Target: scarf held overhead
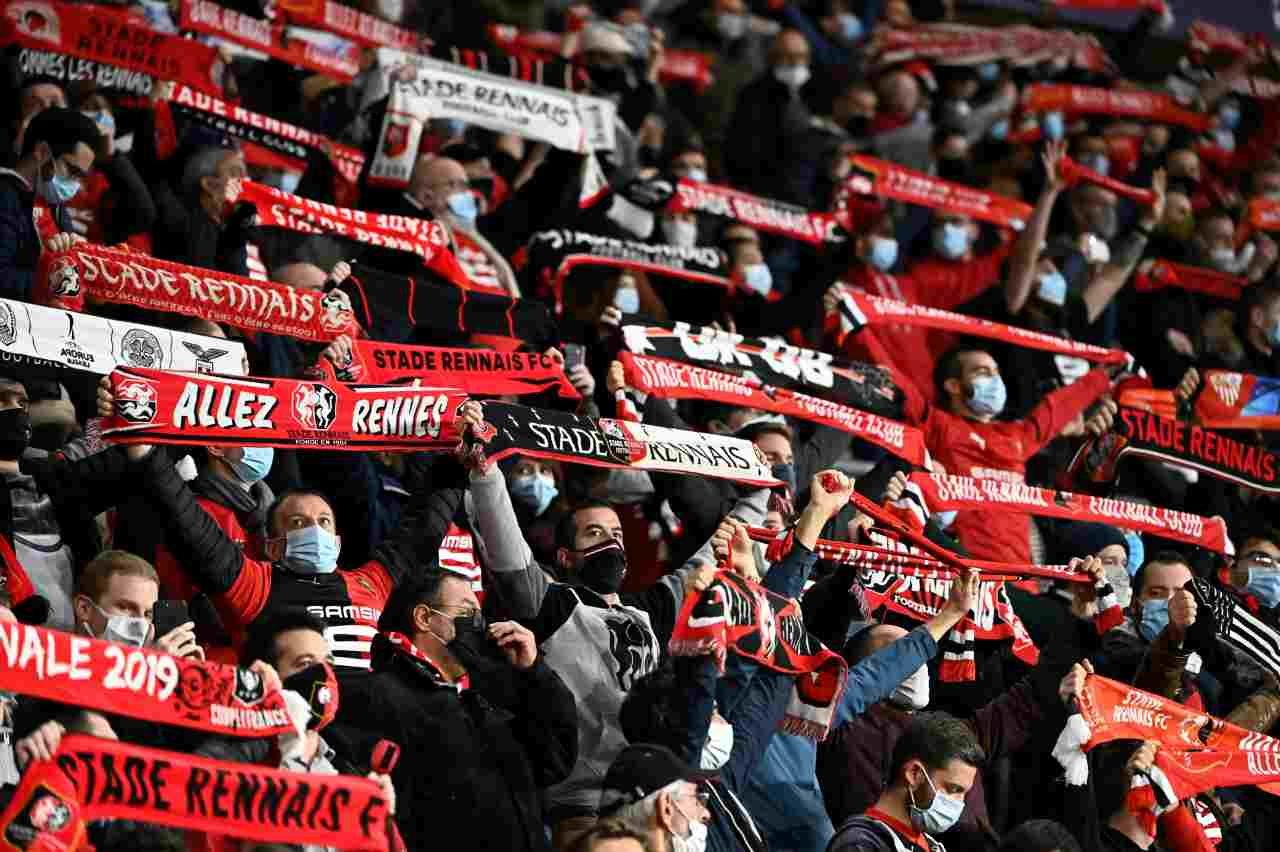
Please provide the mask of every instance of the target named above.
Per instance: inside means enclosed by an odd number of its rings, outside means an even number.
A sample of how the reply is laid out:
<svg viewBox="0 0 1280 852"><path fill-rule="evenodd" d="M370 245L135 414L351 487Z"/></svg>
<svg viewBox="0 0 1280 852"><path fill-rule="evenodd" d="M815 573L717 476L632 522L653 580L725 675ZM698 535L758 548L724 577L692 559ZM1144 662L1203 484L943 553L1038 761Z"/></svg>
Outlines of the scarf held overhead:
<svg viewBox="0 0 1280 852"><path fill-rule="evenodd" d="M136 648L80 635L16 623L0 623L0 660L5 664L4 688L15 693L166 725L175 725L224 735L254 737L296 732L280 692L266 692L262 679L257 673L211 661L177 657L149 648Z"/></svg>
<svg viewBox="0 0 1280 852"><path fill-rule="evenodd" d="M1004 61L1018 67L1067 58L1075 67L1104 72L1111 67L1111 61L1096 37L1062 30L1046 30L1028 26L982 27L958 24L914 24L910 29L887 28L877 32L869 44L873 63L879 68L922 60L943 65L976 65L996 61Z"/></svg>
<svg viewBox="0 0 1280 852"><path fill-rule="evenodd" d="M533 270L542 272L544 279L553 275L552 286L559 298L564 282L573 270L582 265L598 265L641 270L650 273L732 289L734 285L730 278L725 254L714 246L695 246L683 247L645 242L567 229L534 232L528 243L528 263Z"/></svg>
<svg viewBox="0 0 1280 852"><path fill-rule="evenodd" d="M1189 413L1198 425L1208 429L1239 429L1272 431L1280 429L1280 379L1231 371L1210 369L1203 371L1200 384L1191 402ZM1142 409L1166 418L1180 418L1182 406L1172 391L1141 388L1123 390L1116 398L1120 404Z"/></svg>
<svg viewBox="0 0 1280 852"><path fill-rule="evenodd" d="M832 214L809 211L801 207L781 201L755 196L729 187L683 179L678 180L677 190L668 208L673 212L690 212L703 213L733 220L760 230L813 244L820 244L836 241L835 221Z"/></svg>
<svg viewBox="0 0 1280 852"><path fill-rule="evenodd" d="M1022 109L1030 113L1062 112L1068 115L1095 114L1132 117L1159 123L1176 124L1198 132L1205 132L1211 129L1213 119L1207 114L1194 112L1183 107L1169 95L1145 91L1121 90L1070 85L1033 84L1024 91Z"/></svg>
<svg viewBox="0 0 1280 852"><path fill-rule="evenodd" d="M890 199L949 213L966 216L1021 231L1031 214L1032 206L1024 202L954 183L868 156L859 154L850 158L852 172L844 181L844 188L857 195ZM849 219L846 210L836 212L837 222L849 233L856 233L857 229Z"/></svg>
<svg viewBox="0 0 1280 852"><path fill-rule="evenodd" d="M453 449L459 439L454 416L467 396L453 390L402 385L351 385L335 382L182 374L151 370L119 369L110 374L115 411L104 423L103 438L120 443L159 443L201 445L246 445L354 451L423 451Z"/></svg>
<svg viewBox="0 0 1280 852"><path fill-rule="evenodd" d="M65 736L51 760L40 762L40 783L23 787L5 812L7 838L13 843L13 819L24 831L18 836L34 841L65 829L70 820L132 820L270 843L284 837L301 845L380 852L390 848L388 809L379 785L360 777L293 772L248 763L220 761L77 734ZM19 850L28 844L14 843Z"/></svg>
<svg viewBox="0 0 1280 852"><path fill-rule="evenodd" d="M337 35L368 47L390 47L417 50L422 41L416 34L380 18L334 0L282 0L275 5L290 21Z"/></svg>
<svg viewBox="0 0 1280 852"><path fill-rule="evenodd" d="M1134 279L1135 292L1150 292L1172 287L1232 301L1238 301L1249 281L1241 277L1204 268L1182 264L1160 259L1151 259L1140 263Z"/></svg>
<svg viewBox="0 0 1280 852"><path fill-rule="evenodd" d="M913 465L925 466L928 457L922 432L914 427L830 401L784 389L755 383L744 377L668 360L624 352L619 355L626 374L628 385L646 393L664 398L687 399L709 399L795 417L835 428L881 447Z"/></svg>
<svg viewBox="0 0 1280 852"><path fill-rule="evenodd" d="M674 656L712 655L723 673L726 653L730 651L769 669L796 676L794 690L781 730L817 740L825 739L845 685L847 663L806 631L799 603L774 593L730 571L721 571L708 589L686 595L669 642L669 652Z"/></svg>
<svg viewBox="0 0 1280 852"><path fill-rule="evenodd" d="M594 419L560 411L532 408L513 404L487 401L483 405L486 424L479 436L472 439L472 451L479 451L493 463L514 454L552 459L577 464L719 478L756 486L775 487L780 484L760 450L750 442L733 437L605 419Z"/></svg>
<svg viewBox="0 0 1280 852"><path fill-rule="evenodd" d="M362 333L352 314L350 302L340 290L322 293L166 261L143 254L110 249L82 241L64 252L41 254L34 297L36 302L71 311L82 312L86 298L200 318L248 331L272 333L325 343L340 335L358 336Z"/></svg>
<svg viewBox="0 0 1280 852"><path fill-rule="evenodd" d="M180 28L228 40L263 53L283 63L332 77L344 84L349 84L359 71L359 52L355 45L345 44L341 50L325 50L308 40L286 38L284 24L250 16L207 0L181 0Z"/></svg>

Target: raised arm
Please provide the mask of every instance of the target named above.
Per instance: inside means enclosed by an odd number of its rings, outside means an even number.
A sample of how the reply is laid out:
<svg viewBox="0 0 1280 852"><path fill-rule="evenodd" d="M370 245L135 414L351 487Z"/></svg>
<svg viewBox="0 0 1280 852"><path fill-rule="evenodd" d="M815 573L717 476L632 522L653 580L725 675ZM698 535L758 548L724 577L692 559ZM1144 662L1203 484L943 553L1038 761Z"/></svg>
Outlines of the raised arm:
<svg viewBox="0 0 1280 852"><path fill-rule="evenodd" d="M1065 142L1049 142L1041 156L1045 174L1045 184L1029 222L1018 239L1011 257L1008 277L1005 286L1006 306L1010 314L1016 315L1022 310L1030 296L1033 284L1036 279L1036 262L1046 235L1053 208L1064 186L1059 170L1061 160L1065 152Z"/></svg>

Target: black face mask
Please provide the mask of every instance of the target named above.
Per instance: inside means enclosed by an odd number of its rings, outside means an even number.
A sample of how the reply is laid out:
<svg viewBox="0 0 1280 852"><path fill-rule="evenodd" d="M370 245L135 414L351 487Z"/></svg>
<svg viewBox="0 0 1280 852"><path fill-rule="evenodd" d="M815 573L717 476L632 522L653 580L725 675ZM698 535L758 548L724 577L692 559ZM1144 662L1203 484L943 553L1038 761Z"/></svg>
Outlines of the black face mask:
<svg viewBox="0 0 1280 852"><path fill-rule="evenodd" d="M481 651L488 644L486 618L482 612L478 611L471 615L457 617L452 620L455 632L455 637L448 645L451 651L458 647L474 651Z"/></svg>
<svg viewBox="0 0 1280 852"><path fill-rule="evenodd" d="M29 414L24 408L12 408L0 411L0 460L11 461L18 459L27 447L31 437L31 428Z"/></svg>
<svg viewBox="0 0 1280 852"><path fill-rule="evenodd" d="M601 595L617 593L626 574L626 553L617 541L611 539L607 541L582 551L583 559L578 571L580 582L589 589Z"/></svg>

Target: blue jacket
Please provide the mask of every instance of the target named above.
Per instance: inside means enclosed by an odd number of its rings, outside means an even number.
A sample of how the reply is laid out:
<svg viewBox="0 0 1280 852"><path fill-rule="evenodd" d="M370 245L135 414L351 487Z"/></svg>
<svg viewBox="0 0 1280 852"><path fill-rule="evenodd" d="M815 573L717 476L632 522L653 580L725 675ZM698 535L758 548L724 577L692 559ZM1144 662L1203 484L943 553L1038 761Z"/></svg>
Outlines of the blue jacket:
<svg viewBox="0 0 1280 852"><path fill-rule="evenodd" d="M30 302L37 267L42 248L33 220L34 193L16 173L4 169L0 174L0 297ZM51 208L55 222L61 230L69 230L64 207Z"/></svg>

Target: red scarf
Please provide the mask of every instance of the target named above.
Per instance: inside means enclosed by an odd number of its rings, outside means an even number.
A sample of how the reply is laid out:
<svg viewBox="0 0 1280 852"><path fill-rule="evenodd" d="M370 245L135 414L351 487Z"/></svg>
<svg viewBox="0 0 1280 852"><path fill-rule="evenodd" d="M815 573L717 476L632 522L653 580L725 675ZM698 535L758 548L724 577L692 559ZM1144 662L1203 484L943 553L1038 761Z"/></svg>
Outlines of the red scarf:
<svg viewBox="0 0 1280 852"><path fill-rule="evenodd" d="M1090 496L991 479L975 479L959 476L942 476L918 472L911 474L911 481L919 487L931 510L972 510L989 511L1004 508L1033 515L1099 523L1148 533L1172 540L1197 545L1221 554L1230 553L1231 547L1225 523L1221 517L1207 518L1199 515L1112 498Z"/></svg>
<svg viewBox="0 0 1280 852"><path fill-rule="evenodd" d="M181 30L189 30L229 40L268 55L286 64L329 76L345 84L350 84L359 70L359 52L355 45L347 45L339 54L321 49L306 39L285 37L283 22L252 17L207 0L181 0L180 24Z"/></svg>
<svg viewBox="0 0 1280 852"><path fill-rule="evenodd" d="M16 693L166 725L174 725L231 736L252 737L294 732L280 692L265 693L261 678L255 673L211 661L177 657L149 648L134 648L81 635L15 623L0 623L0 660L3 664L5 688Z"/></svg>
<svg viewBox="0 0 1280 852"><path fill-rule="evenodd" d="M340 335L358 336L362 333L352 314L349 298L340 291L322 293L161 260L143 254L117 250L82 242L61 253L42 252L38 269L34 302L81 313L87 298L205 319L248 331L273 333L316 342L327 342Z"/></svg>
<svg viewBox="0 0 1280 852"><path fill-rule="evenodd" d="M1211 116L1185 109L1170 96L1146 91L1109 89L1069 85L1033 84L1024 91L1022 108L1028 112L1062 112L1068 115L1093 114L1133 117L1158 123L1175 124L1200 132L1207 132L1212 126Z"/></svg>
<svg viewBox="0 0 1280 852"><path fill-rule="evenodd" d="M287 19L302 25L326 31L368 47L390 47L413 51L418 50L427 41L414 33L382 19L333 0L282 0L276 6L284 13Z"/></svg>
<svg viewBox="0 0 1280 852"><path fill-rule="evenodd" d="M247 763L219 761L76 734L65 736L52 760L40 762L36 781L25 783L0 819L9 828L26 820L37 833L63 837L71 823L107 819L127 819L266 842L286 837L296 844L378 852L391 848L388 827L391 823L381 788L369 779L342 775L328 776L273 769ZM43 826L36 829L34 815Z"/></svg>
<svg viewBox="0 0 1280 852"><path fill-rule="evenodd" d="M724 186L681 179L668 208L670 212L698 212L734 220L759 230L777 234L812 244L820 244L832 241L835 236L833 215L829 213L811 212L792 204L756 196Z"/></svg>
<svg viewBox="0 0 1280 852"><path fill-rule="evenodd" d="M1249 37L1233 29L1202 20L1193 21L1187 31L1188 46L1191 51L1202 56L1214 53L1222 53L1232 56L1238 56L1249 51L1252 45L1258 41L1265 43L1265 39L1260 35Z"/></svg>
<svg viewBox="0 0 1280 852"><path fill-rule="evenodd" d="M1139 188L1093 171L1064 156L1060 163L1060 174L1069 186L1083 181L1102 187L1122 196L1130 198L1142 206L1149 207L1154 203L1154 195L1152 191Z"/></svg>
<svg viewBox="0 0 1280 852"><path fill-rule="evenodd" d="M439 685L452 687L460 693L470 688L469 675L465 673L459 678L455 680L444 673L444 665L416 646L409 637L399 632L389 631L380 634L380 638L384 640L392 653L402 655L426 667L430 675ZM381 663L377 668L382 668Z"/></svg>
<svg viewBox="0 0 1280 852"><path fill-rule="evenodd" d="M825 740L846 681L847 663L806 631L798 602L774 593L734 573L722 570L706 590L686 594L669 642L669 652L674 656L698 656L711 653L723 673L726 653L730 651L774 671L796 676L794 693L782 727L785 732Z"/></svg>
<svg viewBox="0 0 1280 852"><path fill-rule="evenodd" d="M374 384L396 384L416 379L435 386L455 388L471 394L490 395L526 395L556 390L563 399L581 399L580 394L566 378L563 366L545 354L526 352L501 352L489 349L450 348L401 345L365 340L353 341L351 360L336 366L323 357L317 364L320 376L344 382L362 382Z"/></svg>
<svg viewBox="0 0 1280 852"><path fill-rule="evenodd" d="M271 378L231 377L118 367L110 376L114 401L114 414L104 421L103 438L119 443L162 443L196 445L247 445L356 451L423 451L452 449L460 439L454 416L466 396L453 390L402 385L384 386Z"/></svg>
<svg viewBox="0 0 1280 852"><path fill-rule="evenodd" d="M1225 370L1205 370L1191 407L1191 413L1199 426L1208 429L1280 430L1280 400L1275 379ZM1163 418L1180 419L1179 404L1172 391L1126 387L1117 396L1118 403L1153 413Z"/></svg>
<svg viewBox="0 0 1280 852"><path fill-rule="evenodd" d="M922 60L942 65L972 66L991 61L1003 60L1014 66L1025 66L1066 57L1077 67L1098 71L1110 70L1112 63L1096 37L1059 30L1046 30L1024 25L991 28L947 23L917 24L908 29L879 29L870 43L874 65L880 68Z"/></svg>
<svg viewBox="0 0 1280 852"><path fill-rule="evenodd" d="M846 287L842 292L835 312L827 315L827 328L842 344L844 337L870 325L889 324L938 329L964 335L1003 341L1018 346L1078 357L1100 364L1125 364L1130 358L1124 351L1104 348L1014 326L1004 325L979 318L914 304L905 303L866 293L856 292Z"/></svg>
<svg viewBox="0 0 1280 852"><path fill-rule="evenodd" d="M836 428L881 447L914 465L925 466L928 455L922 431L912 426L817 397L755 382L747 378L674 361L622 352L619 356L630 387L664 398L685 399L708 399L796 417Z"/></svg>
<svg viewBox="0 0 1280 852"><path fill-rule="evenodd" d="M948 181L864 155L854 155L850 159L854 170L843 185L854 194L895 200L993 223L1000 226L1021 230L1032 213L1032 206L1020 201ZM847 211L838 210L835 215L838 223L849 233L858 232Z"/></svg>
<svg viewBox="0 0 1280 852"><path fill-rule="evenodd" d="M1234 301L1239 299L1248 283L1246 279L1213 270L1162 260L1148 260L1140 264L1135 279L1136 292L1153 292L1160 289L1172 287Z"/></svg>

